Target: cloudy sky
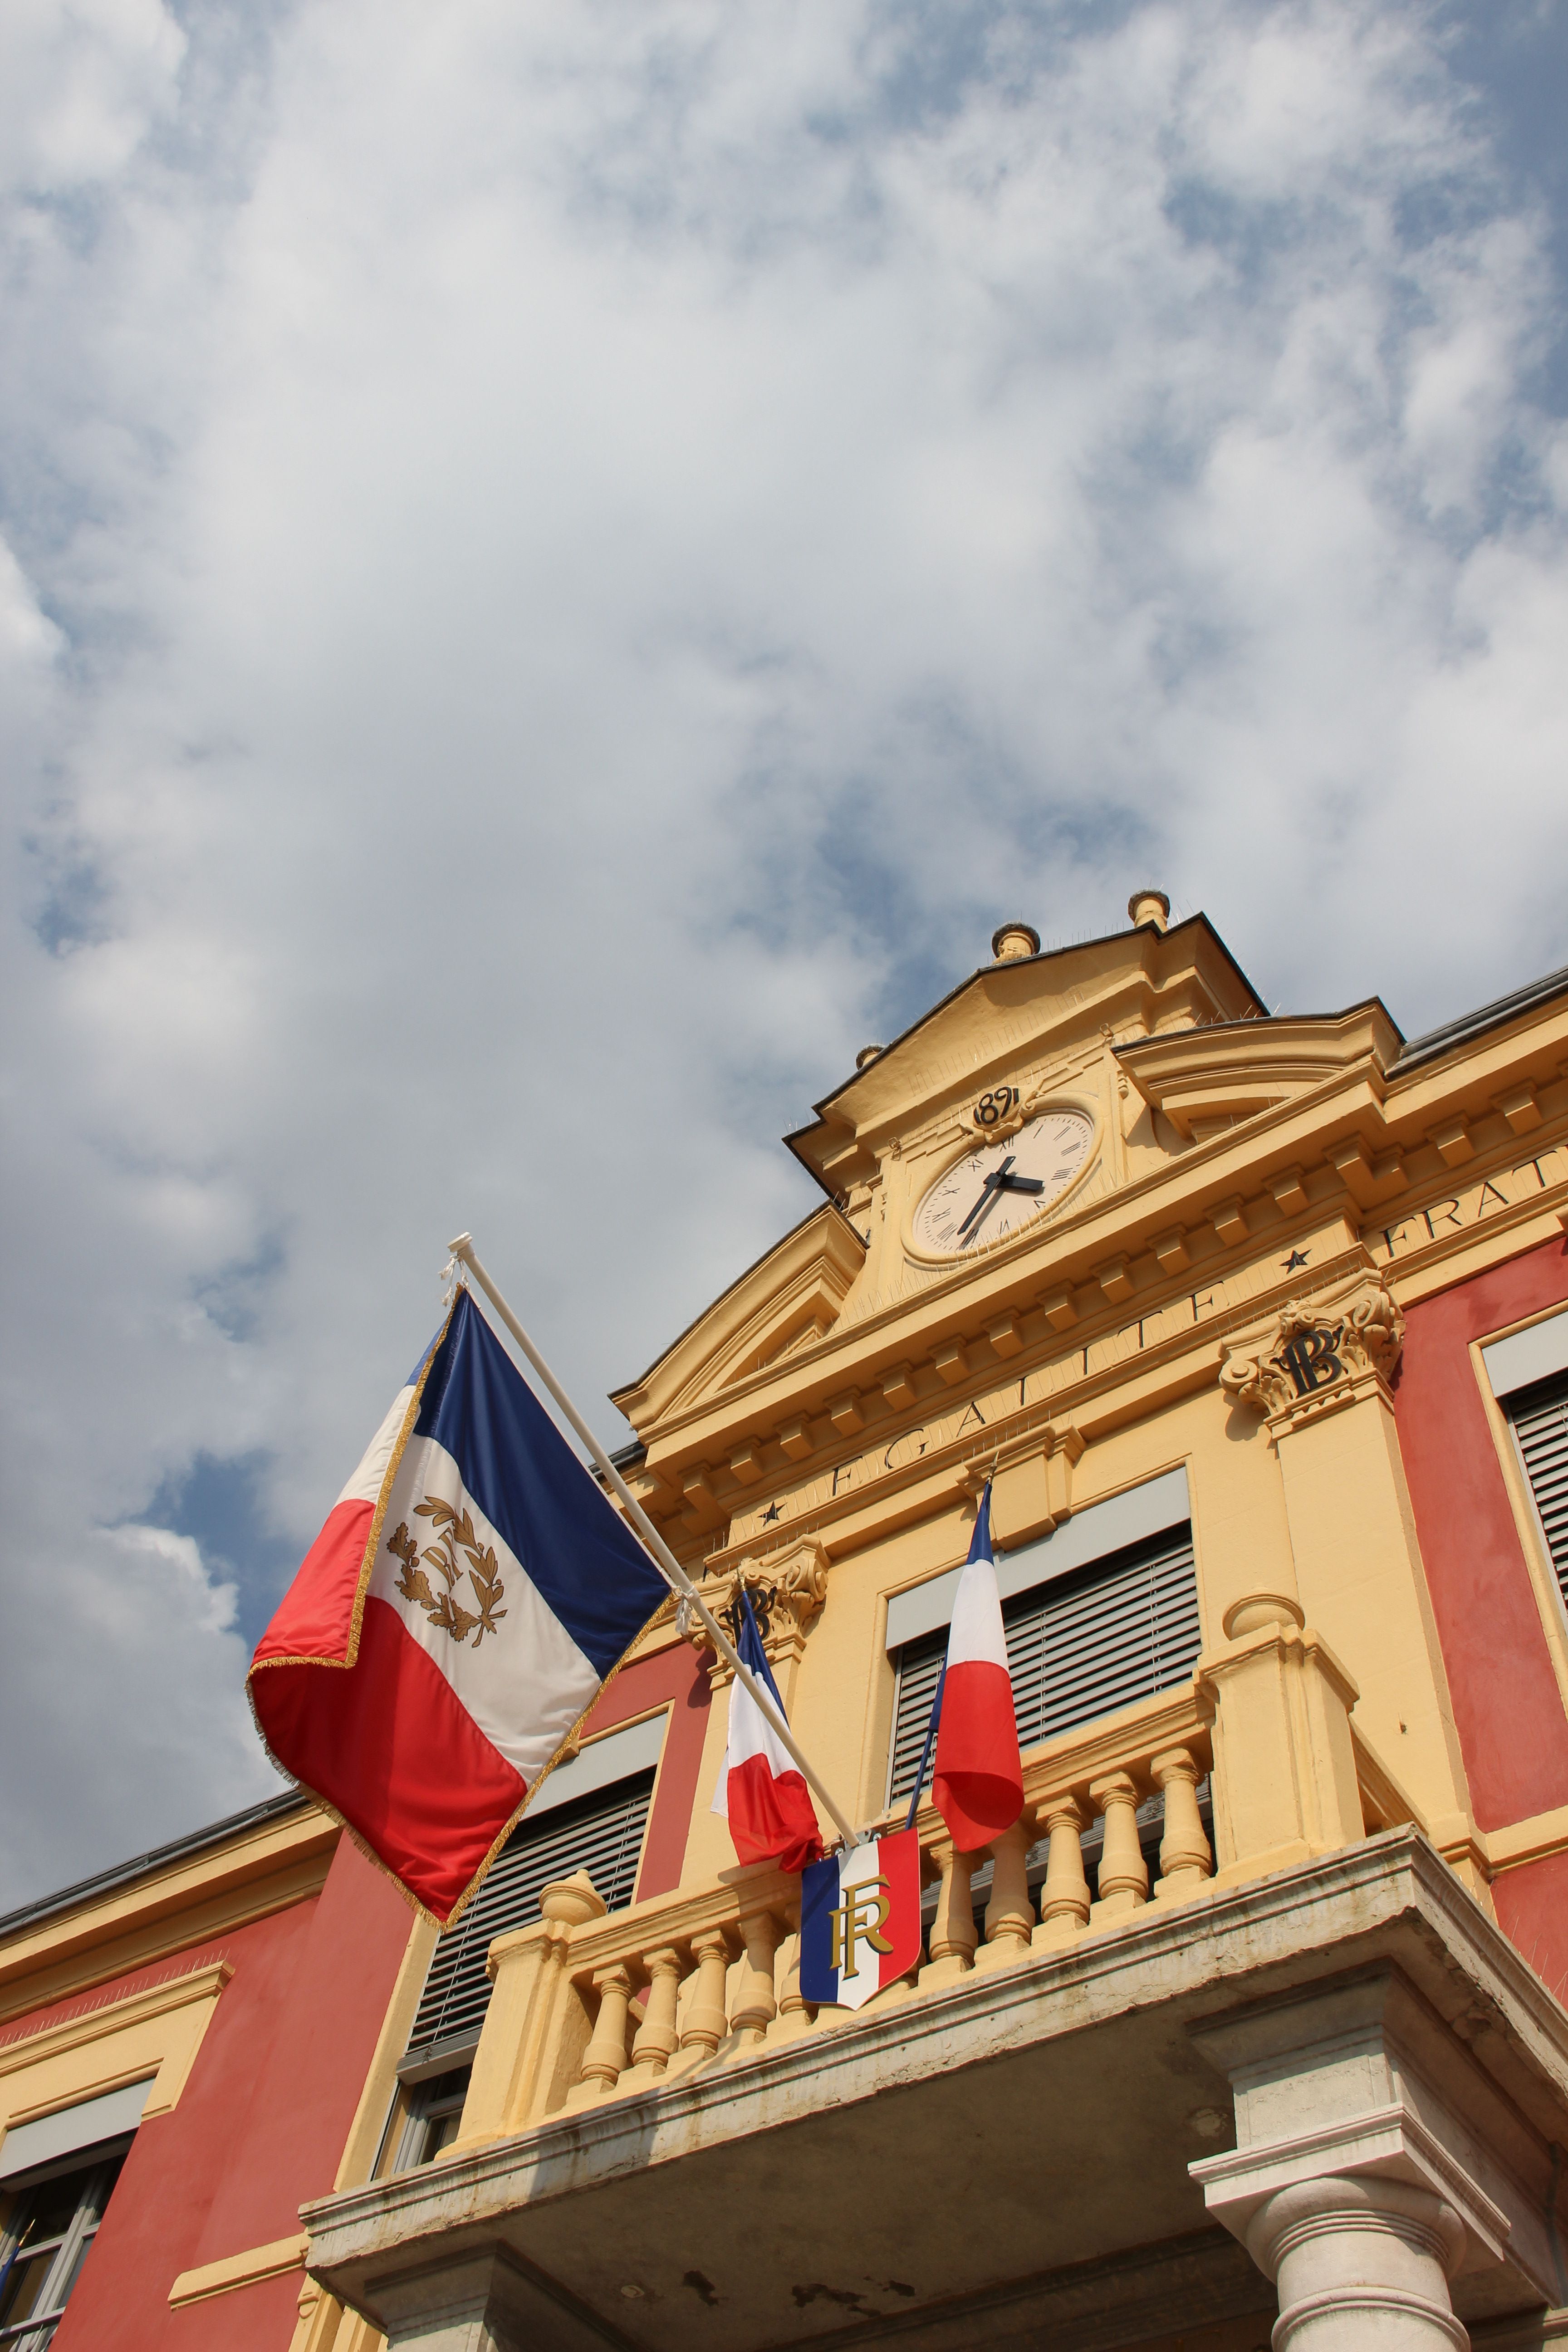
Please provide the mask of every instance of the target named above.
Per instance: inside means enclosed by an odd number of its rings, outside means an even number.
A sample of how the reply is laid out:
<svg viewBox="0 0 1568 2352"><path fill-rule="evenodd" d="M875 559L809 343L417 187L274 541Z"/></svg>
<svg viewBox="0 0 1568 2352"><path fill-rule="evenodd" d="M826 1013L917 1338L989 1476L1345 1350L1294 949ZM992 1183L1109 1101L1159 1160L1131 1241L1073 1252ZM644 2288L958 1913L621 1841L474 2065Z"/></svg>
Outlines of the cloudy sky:
<svg viewBox="0 0 1568 2352"><path fill-rule="evenodd" d="M273 1786L241 1696L248 1646L436 1317L445 1239L465 1224L607 1434L622 1426L602 1400L811 1202L777 1139L853 1063L982 960L996 920L1023 914L1054 941L1115 927L1142 881L1213 917L1271 1004L1314 1010L1379 991L1409 1034L1568 960L1567 6L1550 0L446 0L437 10L396 0L10 0L0 33L0 724L9 827L3 906L8 1232L0 1905L24 1899L248 1802Z"/></svg>

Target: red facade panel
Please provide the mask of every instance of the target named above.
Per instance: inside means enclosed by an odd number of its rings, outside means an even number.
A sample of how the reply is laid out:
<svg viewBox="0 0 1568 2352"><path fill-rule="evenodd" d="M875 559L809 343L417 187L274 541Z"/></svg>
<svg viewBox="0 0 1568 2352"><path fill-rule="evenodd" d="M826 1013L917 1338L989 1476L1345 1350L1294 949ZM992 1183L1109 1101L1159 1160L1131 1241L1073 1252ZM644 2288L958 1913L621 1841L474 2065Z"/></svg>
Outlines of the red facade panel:
<svg viewBox="0 0 1568 2352"><path fill-rule="evenodd" d="M1568 1803L1568 1722L1469 1348L1471 1343L1568 1298L1568 1244L1554 1240L1410 1308L1396 1393L1396 1413L1401 1448L1478 1822L1484 1830L1498 1828Z"/></svg>
<svg viewBox="0 0 1568 2352"><path fill-rule="evenodd" d="M139 1983L222 1956L234 1966L177 2106L138 2131L95 2244L55 2340L56 2352L150 2352L150 2347L222 2344L231 2352L284 2352L295 2322L299 2273L172 2313L167 2294L178 2273L298 2233L300 2202L331 2190L409 1933L411 1915L397 1890L342 1839L320 1895L244 1927L185 1957L94 1990L95 2004Z"/></svg>

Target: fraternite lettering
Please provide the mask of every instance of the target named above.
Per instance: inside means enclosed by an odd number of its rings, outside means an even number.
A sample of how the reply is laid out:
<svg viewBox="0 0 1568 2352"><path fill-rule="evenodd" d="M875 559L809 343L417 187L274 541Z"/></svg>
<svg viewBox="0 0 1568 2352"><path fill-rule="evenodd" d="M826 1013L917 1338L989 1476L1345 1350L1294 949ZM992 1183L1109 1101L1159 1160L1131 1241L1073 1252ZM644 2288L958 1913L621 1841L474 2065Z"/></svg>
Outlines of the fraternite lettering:
<svg viewBox="0 0 1568 2352"><path fill-rule="evenodd" d="M1480 1180L1473 1188L1411 1212L1405 1219L1379 1230L1385 1258L1391 1259L1407 1250L1418 1248L1483 1220L1487 1213L1514 1205L1562 1180L1559 1176L1548 1177L1542 1163L1563 1154L1564 1147L1558 1144L1515 1164L1510 1170ZM1504 1182L1517 1179L1523 1191L1512 1200ZM1531 1173L1534 1179L1533 1189L1528 1181Z"/></svg>

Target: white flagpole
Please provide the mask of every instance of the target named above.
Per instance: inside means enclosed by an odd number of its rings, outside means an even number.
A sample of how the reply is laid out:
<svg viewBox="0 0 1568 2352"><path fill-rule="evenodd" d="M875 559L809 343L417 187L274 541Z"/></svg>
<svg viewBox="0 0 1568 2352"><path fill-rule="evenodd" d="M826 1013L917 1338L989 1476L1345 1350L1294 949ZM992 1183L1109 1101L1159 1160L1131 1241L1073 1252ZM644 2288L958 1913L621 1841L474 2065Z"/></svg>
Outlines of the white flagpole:
<svg viewBox="0 0 1568 2352"><path fill-rule="evenodd" d="M831 1797L798 1746L781 1709L742 1661L688 1575L630 1490L624 1478L568 1397L477 1256L470 1235L465 1232L449 1244L450 1255L468 1268L627 1511L637 1531L667 1582L696 1612L716 1647L752 1697L851 1849L865 1842Z"/></svg>

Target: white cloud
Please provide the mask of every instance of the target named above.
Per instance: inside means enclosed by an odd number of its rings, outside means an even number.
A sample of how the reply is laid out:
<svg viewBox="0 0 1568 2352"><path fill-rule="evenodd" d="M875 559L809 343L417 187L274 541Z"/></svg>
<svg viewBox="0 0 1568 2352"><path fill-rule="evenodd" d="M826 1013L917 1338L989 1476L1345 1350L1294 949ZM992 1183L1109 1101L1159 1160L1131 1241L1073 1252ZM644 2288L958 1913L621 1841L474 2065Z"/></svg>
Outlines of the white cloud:
<svg viewBox="0 0 1568 2352"><path fill-rule="evenodd" d="M1416 7L1350 0L925 12L836 0L733 11L703 0L391 8L349 0L237 26L200 5L174 20L128 5L26 17L12 121L40 124L0 233L14 363L0 401L17 575L0 572L13 773L24 775L5 956L12 1002L13 1325L32 1333L12 1407L28 1465L6 1573L26 1589L43 1555L65 1560L66 1645L5 1656L4 1736L37 1757L26 1840L0 1866L22 1893L268 1786L239 1696L241 1648L194 1556L126 1545L160 1481L206 1456L267 1454L276 1524L305 1542L431 1324L445 1238L467 1224L581 1393L626 1377L810 1201L774 1139L853 1057L982 957L994 919L1019 911L1056 936L1114 924L1134 881L1206 905L1271 999L1332 1003L1380 987L1413 1027L1562 960L1563 465L1526 392L1550 295L1543 224L1516 203ZM105 1560L179 1638L126 1634ZM138 1792L95 1813L77 1766ZM139 1675L163 1727L145 1752Z"/></svg>

